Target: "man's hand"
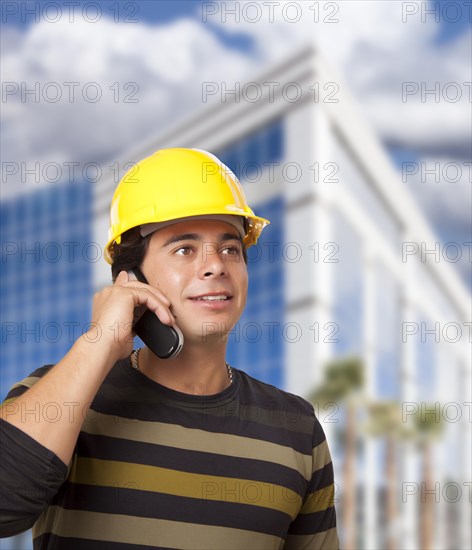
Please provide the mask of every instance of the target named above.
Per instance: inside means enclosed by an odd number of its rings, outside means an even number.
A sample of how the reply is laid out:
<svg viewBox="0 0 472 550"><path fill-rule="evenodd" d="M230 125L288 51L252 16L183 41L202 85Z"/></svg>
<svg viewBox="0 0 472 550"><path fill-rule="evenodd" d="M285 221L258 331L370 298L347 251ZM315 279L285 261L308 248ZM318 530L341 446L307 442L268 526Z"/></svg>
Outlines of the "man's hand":
<svg viewBox="0 0 472 550"><path fill-rule="evenodd" d="M146 309L153 311L164 324L170 325L175 324L175 319L170 310L170 301L160 290L139 281L130 279L127 271L121 271L117 277L113 285L105 287L94 295L91 328L83 337L90 342L101 340L101 344L109 346L110 356L112 363L131 354L134 333L132 327Z"/></svg>

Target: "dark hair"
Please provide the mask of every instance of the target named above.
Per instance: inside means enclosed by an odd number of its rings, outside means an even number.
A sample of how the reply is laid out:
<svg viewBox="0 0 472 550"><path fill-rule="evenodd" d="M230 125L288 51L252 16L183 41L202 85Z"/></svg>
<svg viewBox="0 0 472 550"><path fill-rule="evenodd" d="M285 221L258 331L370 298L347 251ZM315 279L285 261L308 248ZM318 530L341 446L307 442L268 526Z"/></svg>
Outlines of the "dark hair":
<svg viewBox="0 0 472 550"><path fill-rule="evenodd" d="M120 244L113 243L110 251L113 262L111 267L113 283L121 271L126 271L140 266L146 254L151 234L145 237L141 236L139 227L135 227L122 234Z"/></svg>
<svg viewBox="0 0 472 550"><path fill-rule="evenodd" d="M109 250L112 258L112 264L111 269L113 283L121 271L127 271L136 267L140 267L145 257L148 248L148 244L152 233L144 237L141 236L139 227L135 227L122 234L120 244L114 243ZM247 250L243 245L243 259L247 265Z"/></svg>

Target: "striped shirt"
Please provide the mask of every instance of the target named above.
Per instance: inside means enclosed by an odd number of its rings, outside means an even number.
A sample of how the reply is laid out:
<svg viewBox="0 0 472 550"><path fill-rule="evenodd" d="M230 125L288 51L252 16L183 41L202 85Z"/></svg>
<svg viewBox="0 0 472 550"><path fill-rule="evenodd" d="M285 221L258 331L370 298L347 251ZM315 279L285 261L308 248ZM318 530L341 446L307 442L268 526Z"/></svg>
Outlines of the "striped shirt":
<svg viewBox="0 0 472 550"><path fill-rule="evenodd" d="M130 360L126 358L115 365L98 391L90 409L84 413L71 403L58 409L64 414L84 414L84 421L65 480L33 526L34 549L92 549L122 550L134 548L231 549L338 548L334 502L333 468L325 436L310 404L301 398L254 379L242 371L234 369L234 383L220 393L212 396L188 395L162 386L131 367ZM6 399L13 399L25 391L50 369L50 365L41 368L12 388ZM51 400L47 414L53 416Z"/></svg>

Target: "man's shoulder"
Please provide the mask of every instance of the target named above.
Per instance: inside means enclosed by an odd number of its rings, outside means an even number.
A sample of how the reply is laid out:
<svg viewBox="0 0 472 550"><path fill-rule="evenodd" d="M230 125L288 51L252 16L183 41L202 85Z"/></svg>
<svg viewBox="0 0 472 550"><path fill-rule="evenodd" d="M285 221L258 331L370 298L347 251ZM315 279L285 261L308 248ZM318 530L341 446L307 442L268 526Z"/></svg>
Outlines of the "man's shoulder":
<svg viewBox="0 0 472 550"><path fill-rule="evenodd" d="M296 411L302 412L305 416L314 416L314 408L312 404L300 396L281 389L276 386L260 380L248 374L244 371L238 370L241 380L241 388L242 392L247 392L251 394L253 399L271 402L275 404L279 404L284 407L291 407Z"/></svg>

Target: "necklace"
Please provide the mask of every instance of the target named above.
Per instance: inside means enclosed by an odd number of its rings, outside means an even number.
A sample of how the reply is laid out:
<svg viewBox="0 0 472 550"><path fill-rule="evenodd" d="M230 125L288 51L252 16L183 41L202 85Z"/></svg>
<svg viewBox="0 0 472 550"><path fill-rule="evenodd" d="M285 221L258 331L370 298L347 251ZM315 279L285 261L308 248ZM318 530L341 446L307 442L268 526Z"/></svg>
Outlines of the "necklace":
<svg viewBox="0 0 472 550"><path fill-rule="evenodd" d="M139 349L134 350L131 355L131 365L134 369L139 371L139 354L142 348L137 348ZM226 362L225 364L227 369L228 377L231 385L233 382L233 370L231 366Z"/></svg>

